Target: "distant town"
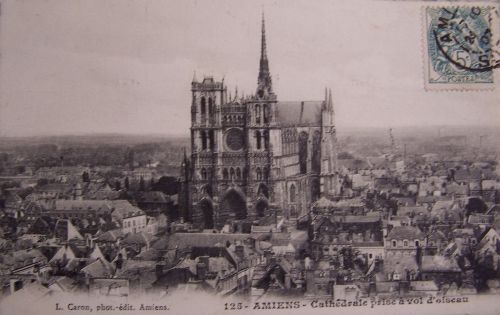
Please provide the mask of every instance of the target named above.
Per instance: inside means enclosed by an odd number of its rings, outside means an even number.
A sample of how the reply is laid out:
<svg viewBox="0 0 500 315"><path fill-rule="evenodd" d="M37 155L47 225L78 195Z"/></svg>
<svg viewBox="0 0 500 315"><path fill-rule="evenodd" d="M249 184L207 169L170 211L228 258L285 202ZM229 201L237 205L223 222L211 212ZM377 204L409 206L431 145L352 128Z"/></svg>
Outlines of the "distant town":
<svg viewBox="0 0 500 315"><path fill-rule="evenodd" d="M341 194L333 199L321 198L312 203L305 214L287 218L282 210L265 219L265 225L257 220L245 231L237 231L227 223L221 230L195 228L179 204L181 166L188 139L164 140L143 138L113 141L114 137L66 137L38 139L4 139L0 148L0 258L1 300L24 295L52 295L61 292L84 292L90 295L129 296L147 293L167 296L176 290L201 290L220 295L328 297L342 299L373 296L450 296L500 292L500 189L497 147L493 137L482 135L449 134L452 128L428 128L425 137L421 132L398 137L398 130L356 133L339 137L338 172L342 181Z"/></svg>

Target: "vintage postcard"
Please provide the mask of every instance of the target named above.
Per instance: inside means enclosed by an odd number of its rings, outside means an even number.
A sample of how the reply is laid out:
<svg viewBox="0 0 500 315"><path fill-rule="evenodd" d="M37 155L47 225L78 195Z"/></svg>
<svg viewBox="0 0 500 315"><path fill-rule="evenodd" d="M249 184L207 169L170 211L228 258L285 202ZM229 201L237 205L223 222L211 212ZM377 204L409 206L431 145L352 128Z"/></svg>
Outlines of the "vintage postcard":
<svg viewBox="0 0 500 315"><path fill-rule="evenodd" d="M144 314L500 314L500 23L499 1L290 1L36 0L30 1L0 0L0 314Z"/></svg>

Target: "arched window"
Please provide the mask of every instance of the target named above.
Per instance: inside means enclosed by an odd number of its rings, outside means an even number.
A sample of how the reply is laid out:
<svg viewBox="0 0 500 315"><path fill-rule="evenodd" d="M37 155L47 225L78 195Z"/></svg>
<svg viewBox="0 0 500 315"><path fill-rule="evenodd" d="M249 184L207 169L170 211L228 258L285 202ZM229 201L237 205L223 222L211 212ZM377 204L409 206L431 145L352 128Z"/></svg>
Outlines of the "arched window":
<svg viewBox="0 0 500 315"><path fill-rule="evenodd" d="M314 136L313 134L312 155L311 168L313 172L318 173L320 173L321 169L321 160L320 156L321 150L321 135L319 131L315 131Z"/></svg>
<svg viewBox="0 0 500 315"><path fill-rule="evenodd" d="M308 134L305 132L301 132L299 138L299 159L300 173L303 174L307 173L307 169L308 149Z"/></svg>
<svg viewBox="0 0 500 315"><path fill-rule="evenodd" d="M202 150L206 150L207 148L207 135L205 131L201 131L201 136L202 146Z"/></svg>
<svg viewBox="0 0 500 315"><path fill-rule="evenodd" d="M201 176L203 180L206 180L207 178L207 172L205 168L202 168L201 171Z"/></svg>
<svg viewBox="0 0 500 315"><path fill-rule="evenodd" d="M260 168L257 168L256 171L256 179L258 180L262 180L262 172Z"/></svg>
<svg viewBox="0 0 500 315"><path fill-rule="evenodd" d="M257 150L260 150L262 145L261 144L261 135L260 131L256 130L258 131L255 131L255 135L256 145Z"/></svg>
<svg viewBox="0 0 500 315"><path fill-rule="evenodd" d="M419 247L420 244L418 240L415 241L415 246L418 247Z"/></svg>
<svg viewBox="0 0 500 315"><path fill-rule="evenodd" d="M290 187L289 192L289 200L292 204L293 203L295 202L296 188L294 184L293 183Z"/></svg>
<svg viewBox="0 0 500 315"><path fill-rule="evenodd" d="M255 118L256 124L260 124L261 122L261 112L260 105L257 104L255 107Z"/></svg>
<svg viewBox="0 0 500 315"><path fill-rule="evenodd" d="M263 107L263 120L266 125L269 121L269 109L267 104L264 104Z"/></svg>
<svg viewBox="0 0 500 315"><path fill-rule="evenodd" d="M211 151L213 151L215 146L215 141L214 132L215 131L211 130L209 132L209 147Z"/></svg>
<svg viewBox="0 0 500 315"><path fill-rule="evenodd" d="M206 101L205 97L202 97L201 100L200 105L201 111L201 115L204 116L206 115Z"/></svg>
<svg viewBox="0 0 500 315"><path fill-rule="evenodd" d="M406 240L404 240L403 245L405 247L409 246L408 245L408 241Z"/></svg>
<svg viewBox="0 0 500 315"><path fill-rule="evenodd" d="M396 247L397 245L397 244L396 240L393 240L392 243L392 247Z"/></svg>
<svg viewBox="0 0 500 315"><path fill-rule="evenodd" d="M234 180L235 176L235 172L234 168L231 167L230 170L230 180Z"/></svg>
<svg viewBox="0 0 500 315"><path fill-rule="evenodd" d="M227 168L224 168L223 171L223 179L227 180L229 176Z"/></svg>
<svg viewBox="0 0 500 315"><path fill-rule="evenodd" d="M264 133L264 147L267 151L269 148L269 134L268 130L265 130Z"/></svg>
<svg viewBox="0 0 500 315"><path fill-rule="evenodd" d="M213 102L211 97L209 97L208 100L208 109L209 115L212 115L214 113Z"/></svg>
<svg viewBox="0 0 500 315"><path fill-rule="evenodd" d="M237 168L236 169L236 178L237 180L241 180L241 171L239 167Z"/></svg>

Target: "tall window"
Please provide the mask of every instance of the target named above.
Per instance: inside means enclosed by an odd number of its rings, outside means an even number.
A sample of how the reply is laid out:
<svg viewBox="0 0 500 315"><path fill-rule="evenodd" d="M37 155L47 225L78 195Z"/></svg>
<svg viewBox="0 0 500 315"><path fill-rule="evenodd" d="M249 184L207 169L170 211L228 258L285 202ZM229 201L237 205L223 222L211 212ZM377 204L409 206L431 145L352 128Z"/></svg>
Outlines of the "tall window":
<svg viewBox="0 0 500 315"><path fill-rule="evenodd" d="M204 96L203 98L202 96L200 105L201 109L201 115L204 116L206 115L206 100Z"/></svg>
<svg viewBox="0 0 500 315"><path fill-rule="evenodd" d="M229 176L227 168L224 168L223 171L223 179L226 180L227 180Z"/></svg>
<svg viewBox="0 0 500 315"><path fill-rule="evenodd" d="M256 124L260 124L261 122L261 112L260 105L257 104L255 107L255 118Z"/></svg>
<svg viewBox="0 0 500 315"><path fill-rule="evenodd" d="M201 171L201 176L203 180L206 180L207 178L207 172L205 168L202 168Z"/></svg>
<svg viewBox="0 0 500 315"><path fill-rule="evenodd" d="M236 169L236 178L237 180L241 180L241 171L239 167L237 168Z"/></svg>
<svg viewBox="0 0 500 315"><path fill-rule="evenodd" d="M307 169L308 149L308 134L305 132L301 132L299 136L299 157L300 173L303 174L307 173Z"/></svg>
<svg viewBox="0 0 500 315"><path fill-rule="evenodd" d="M294 203L295 201L296 192L296 188L294 184L293 183L290 187L289 192L289 199L291 203Z"/></svg>
<svg viewBox="0 0 500 315"><path fill-rule="evenodd" d="M202 150L206 150L207 148L207 135L205 131L201 131L201 136L202 146Z"/></svg>
<svg viewBox="0 0 500 315"><path fill-rule="evenodd" d="M230 180L234 180L235 176L235 172L234 168L231 167L230 170Z"/></svg>
<svg viewBox="0 0 500 315"><path fill-rule="evenodd" d="M212 98L209 97L208 100L208 105L209 115L212 115L214 111L213 108L213 103Z"/></svg>
<svg viewBox="0 0 500 315"><path fill-rule="evenodd" d="M263 107L263 120L266 125L269 121L269 109L267 104L264 104Z"/></svg>
<svg viewBox="0 0 500 315"><path fill-rule="evenodd" d="M209 147L211 151L213 151L215 146L215 141L214 132L215 131L211 130L209 132Z"/></svg>
<svg viewBox="0 0 500 315"><path fill-rule="evenodd" d="M260 131L256 130L258 131L255 131L256 145L257 150L260 150L262 146L261 143L261 135Z"/></svg>
<svg viewBox="0 0 500 315"><path fill-rule="evenodd" d="M269 133L266 129L264 132L264 147L267 151L269 148Z"/></svg>
<svg viewBox="0 0 500 315"><path fill-rule="evenodd" d="M315 131L314 136L313 134L312 155L311 168L313 172L318 173L320 173L321 169L321 160L320 156L321 150L321 135L319 131Z"/></svg>

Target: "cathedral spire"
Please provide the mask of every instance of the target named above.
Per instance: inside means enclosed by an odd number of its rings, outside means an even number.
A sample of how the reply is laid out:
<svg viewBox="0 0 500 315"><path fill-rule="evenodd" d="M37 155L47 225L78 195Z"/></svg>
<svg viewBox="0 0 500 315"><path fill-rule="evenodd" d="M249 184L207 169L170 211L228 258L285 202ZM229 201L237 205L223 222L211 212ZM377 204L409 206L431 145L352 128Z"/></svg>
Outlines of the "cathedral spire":
<svg viewBox="0 0 500 315"><path fill-rule="evenodd" d="M325 109L327 108L328 102L328 89L329 88L325 87L325 96L323 106L322 108Z"/></svg>
<svg viewBox="0 0 500 315"><path fill-rule="evenodd" d="M329 94L328 107L328 111L329 109L332 113L334 112L333 105L332 96L332 92L330 88L329 90Z"/></svg>
<svg viewBox="0 0 500 315"><path fill-rule="evenodd" d="M265 21L264 12L262 12L262 23L261 32L262 30L261 39L261 60L260 69L262 72L263 68L263 61L266 61L267 63L267 51L266 42L265 25ZM268 66L266 62L265 66Z"/></svg>
<svg viewBox="0 0 500 315"><path fill-rule="evenodd" d="M258 83L257 92L258 96L262 98L266 94L272 94L272 84L271 77L269 69L269 64L267 56L266 34L265 31L265 23L264 12L262 12L262 23L261 46L261 51L259 68Z"/></svg>

